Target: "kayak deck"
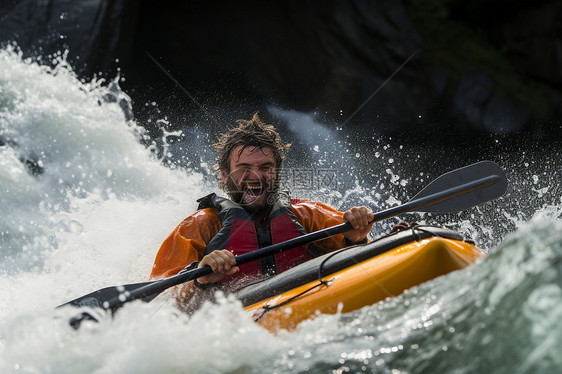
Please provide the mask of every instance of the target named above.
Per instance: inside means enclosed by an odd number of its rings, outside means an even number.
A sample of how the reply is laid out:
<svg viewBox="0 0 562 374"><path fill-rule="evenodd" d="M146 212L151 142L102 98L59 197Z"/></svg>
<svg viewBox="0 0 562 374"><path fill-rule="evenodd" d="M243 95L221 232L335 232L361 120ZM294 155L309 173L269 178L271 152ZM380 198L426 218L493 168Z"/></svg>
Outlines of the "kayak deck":
<svg viewBox="0 0 562 374"><path fill-rule="evenodd" d="M348 248L316 258L265 281L247 287L239 291L237 297L241 299L246 311L260 324L268 330L293 329L301 322L320 313L333 314L338 312L346 313L397 295L407 289L455 270L462 269L484 255L469 241L465 241L460 235L453 231L441 228L419 226L413 229L384 237L372 243Z"/></svg>

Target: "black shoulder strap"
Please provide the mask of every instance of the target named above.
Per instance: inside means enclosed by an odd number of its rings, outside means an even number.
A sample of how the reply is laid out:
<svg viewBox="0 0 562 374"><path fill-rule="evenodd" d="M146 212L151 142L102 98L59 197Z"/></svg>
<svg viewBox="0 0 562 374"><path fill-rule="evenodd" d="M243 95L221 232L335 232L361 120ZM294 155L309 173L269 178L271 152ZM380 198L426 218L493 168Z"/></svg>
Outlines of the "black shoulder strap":
<svg viewBox="0 0 562 374"><path fill-rule="evenodd" d="M215 193L210 193L212 194L207 195L196 200L199 204L197 210L214 207L213 200L212 200L215 195Z"/></svg>

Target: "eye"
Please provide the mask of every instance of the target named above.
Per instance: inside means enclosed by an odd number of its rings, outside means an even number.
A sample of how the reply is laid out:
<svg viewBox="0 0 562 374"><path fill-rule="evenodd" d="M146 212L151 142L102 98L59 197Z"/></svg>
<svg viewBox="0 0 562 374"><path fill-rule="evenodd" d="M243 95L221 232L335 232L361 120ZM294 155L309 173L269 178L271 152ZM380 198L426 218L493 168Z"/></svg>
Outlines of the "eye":
<svg viewBox="0 0 562 374"><path fill-rule="evenodd" d="M245 173L251 170L249 167L245 166L240 166L236 168L235 171L241 173Z"/></svg>

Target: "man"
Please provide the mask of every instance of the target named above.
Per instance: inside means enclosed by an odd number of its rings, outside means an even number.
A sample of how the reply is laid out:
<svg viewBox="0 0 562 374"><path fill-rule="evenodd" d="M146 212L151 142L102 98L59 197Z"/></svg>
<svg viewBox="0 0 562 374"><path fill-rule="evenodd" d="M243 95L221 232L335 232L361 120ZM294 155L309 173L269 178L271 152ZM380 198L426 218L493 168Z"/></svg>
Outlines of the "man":
<svg viewBox="0 0 562 374"><path fill-rule="evenodd" d="M154 263L151 278L170 277L190 265L187 269L209 265L214 272L177 288L177 300L182 309L191 310L218 288L232 290L254 280L280 273L317 255L366 241L366 237L372 226L373 212L365 207L354 207L344 213L339 212L323 204L306 200L291 199L279 190L281 170L285 151L290 145L283 144L275 128L262 122L256 113L250 121L237 120L238 126L224 133L213 147L218 151L217 163L221 176L220 187L224 189L230 199L221 198L214 194L200 198L198 211L183 221L162 244ZM343 234L322 240L312 245L295 248L267 258L247 264L236 266L235 256L269 245L285 241L303 234L340 224L345 221L351 222L353 229Z"/></svg>

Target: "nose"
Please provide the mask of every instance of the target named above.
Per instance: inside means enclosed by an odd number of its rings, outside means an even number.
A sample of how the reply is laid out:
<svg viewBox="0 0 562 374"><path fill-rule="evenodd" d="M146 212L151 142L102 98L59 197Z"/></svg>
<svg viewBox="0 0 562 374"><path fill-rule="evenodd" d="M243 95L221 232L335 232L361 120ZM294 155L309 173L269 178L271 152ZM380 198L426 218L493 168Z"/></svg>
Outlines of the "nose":
<svg viewBox="0 0 562 374"><path fill-rule="evenodd" d="M245 174L244 179L252 181L258 181L262 179L262 176L259 170L259 168L251 168L253 169L248 169Z"/></svg>

